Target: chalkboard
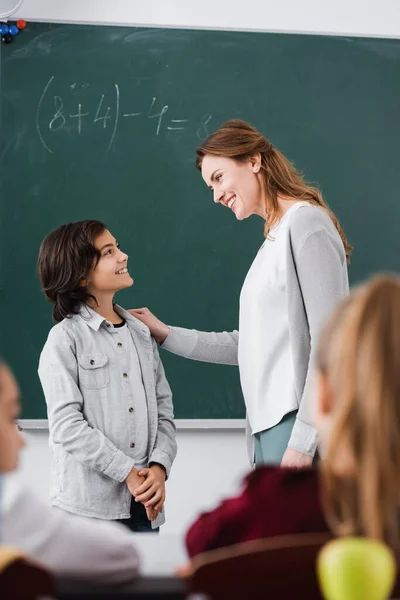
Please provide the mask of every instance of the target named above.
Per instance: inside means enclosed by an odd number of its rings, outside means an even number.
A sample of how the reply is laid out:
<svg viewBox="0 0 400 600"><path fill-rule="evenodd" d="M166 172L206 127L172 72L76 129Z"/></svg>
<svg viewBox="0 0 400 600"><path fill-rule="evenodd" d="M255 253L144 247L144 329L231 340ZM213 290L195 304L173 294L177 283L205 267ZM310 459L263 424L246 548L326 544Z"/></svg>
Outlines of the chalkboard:
<svg viewBox="0 0 400 600"><path fill-rule="evenodd" d="M352 283L378 270L399 270L400 249L400 205L398 187L400 156L400 40L253 33L68 25L33 23L1 51L1 350L21 382L25 419L46 418L46 409L37 375L38 358L51 324L51 308L43 297L35 270L39 244L47 232L65 221L92 218L104 220L130 256L130 271L136 280L133 288L115 297L126 308L146 305L168 323L205 330L230 330L238 326L238 295L246 272L263 238L263 222L255 217L239 224L231 213L216 205L194 166L195 148L208 134L229 118L243 118L253 123L311 179L320 185L325 197L339 217L355 249L350 271ZM196 363L163 353L162 357L174 395L176 418L242 418L245 412L236 368Z"/></svg>

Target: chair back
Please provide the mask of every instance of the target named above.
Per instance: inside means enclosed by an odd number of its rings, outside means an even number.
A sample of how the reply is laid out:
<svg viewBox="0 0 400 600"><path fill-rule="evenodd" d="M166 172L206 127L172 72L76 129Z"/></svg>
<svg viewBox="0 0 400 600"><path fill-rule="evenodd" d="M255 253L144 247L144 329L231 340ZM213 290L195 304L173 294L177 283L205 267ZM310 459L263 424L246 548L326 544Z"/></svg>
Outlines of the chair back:
<svg viewBox="0 0 400 600"><path fill-rule="evenodd" d="M39 564L27 558L18 550L5 546L0 545L0 598L6 600L37 600L42 597L51 597L54 593L54 583L50 574Z"/></svg>
<svg viewBox="0 0 400 600"><path fill-rule="evenodd" d="M189 594L202 594L211 600L231 600L237 598L249 600L264 597L273 600L293 600L305 598L309 600L322 600L316 573L316 562L318 554L323 545L332 537L328 534L300 534L276 537L244 543L199 555L193 561L194 571L188 582Z"/></svg>

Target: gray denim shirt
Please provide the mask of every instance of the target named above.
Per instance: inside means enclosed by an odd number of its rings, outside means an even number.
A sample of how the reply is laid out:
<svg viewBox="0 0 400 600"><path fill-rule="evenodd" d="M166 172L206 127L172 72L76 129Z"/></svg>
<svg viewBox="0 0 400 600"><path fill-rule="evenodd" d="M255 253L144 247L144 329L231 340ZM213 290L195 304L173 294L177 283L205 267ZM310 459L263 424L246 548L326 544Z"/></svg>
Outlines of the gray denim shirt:
<svg viewBox="0 0 400 600"><path fill-rule="evenodd" d="M52 328L40 357L39 375L47 404L52 460L50 497L52 504L75 514L103 519L124 519L130 516L131 495L124 480L135 465L133 444L134 420L128 395L123 392L129 384L129 373L122 369L120 356L124 349L118 346L119 337L115 328L96 312L83 305L80 313L63 320ZM137 350L148 409L148 460L163 465L168 476L177 450L171 390L167 381L155 341L151 338L148 328L116 304L115 311L125 319ZM159 526L165 521L161 513L152 526Z"/></svg>

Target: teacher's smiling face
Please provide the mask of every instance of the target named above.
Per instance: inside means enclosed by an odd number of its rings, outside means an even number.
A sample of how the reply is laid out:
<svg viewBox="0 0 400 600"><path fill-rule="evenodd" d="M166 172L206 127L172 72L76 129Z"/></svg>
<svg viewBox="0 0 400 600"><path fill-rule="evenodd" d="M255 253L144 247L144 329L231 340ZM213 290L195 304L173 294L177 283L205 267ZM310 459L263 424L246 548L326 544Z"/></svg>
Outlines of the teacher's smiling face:
<svg viewBox="0 0 400 600"><path fill-rule="evenodd" d="M219 203L230 209L235 215L238 220L243 220L251 215L256 214L265 218L265 202L260 175L260 156L258 155L242 162L221 156L205 155L202 161L201 169L202 177L212 192L215 203Z"/></svg>

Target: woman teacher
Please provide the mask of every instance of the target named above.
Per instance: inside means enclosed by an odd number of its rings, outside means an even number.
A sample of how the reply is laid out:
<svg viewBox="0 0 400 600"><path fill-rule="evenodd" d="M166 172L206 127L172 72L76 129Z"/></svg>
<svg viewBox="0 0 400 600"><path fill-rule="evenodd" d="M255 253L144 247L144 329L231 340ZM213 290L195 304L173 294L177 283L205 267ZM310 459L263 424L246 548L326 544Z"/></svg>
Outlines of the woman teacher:
<svg viewBox="0 0 400 600"><path fill-rule="evenodd" d="M197 166L213 195L214 202L230 209L240 221L256 213L265 221L265 239L247 274L240 295L239 331L211 333L168 326L160 321L146 308L134 310L133 314L149 327L153 336L162 347L184 357L207 362L238 365L249 425L254 443L255 464L278 464L301 467L311 465L318 443L310 412L310 392L316 342L321 325L334 306L348 291L347 263L352 249L339 223L317 189L308 186L294 167L260 132L244 121L230 120L212 134L197 151Z"/></svg>

